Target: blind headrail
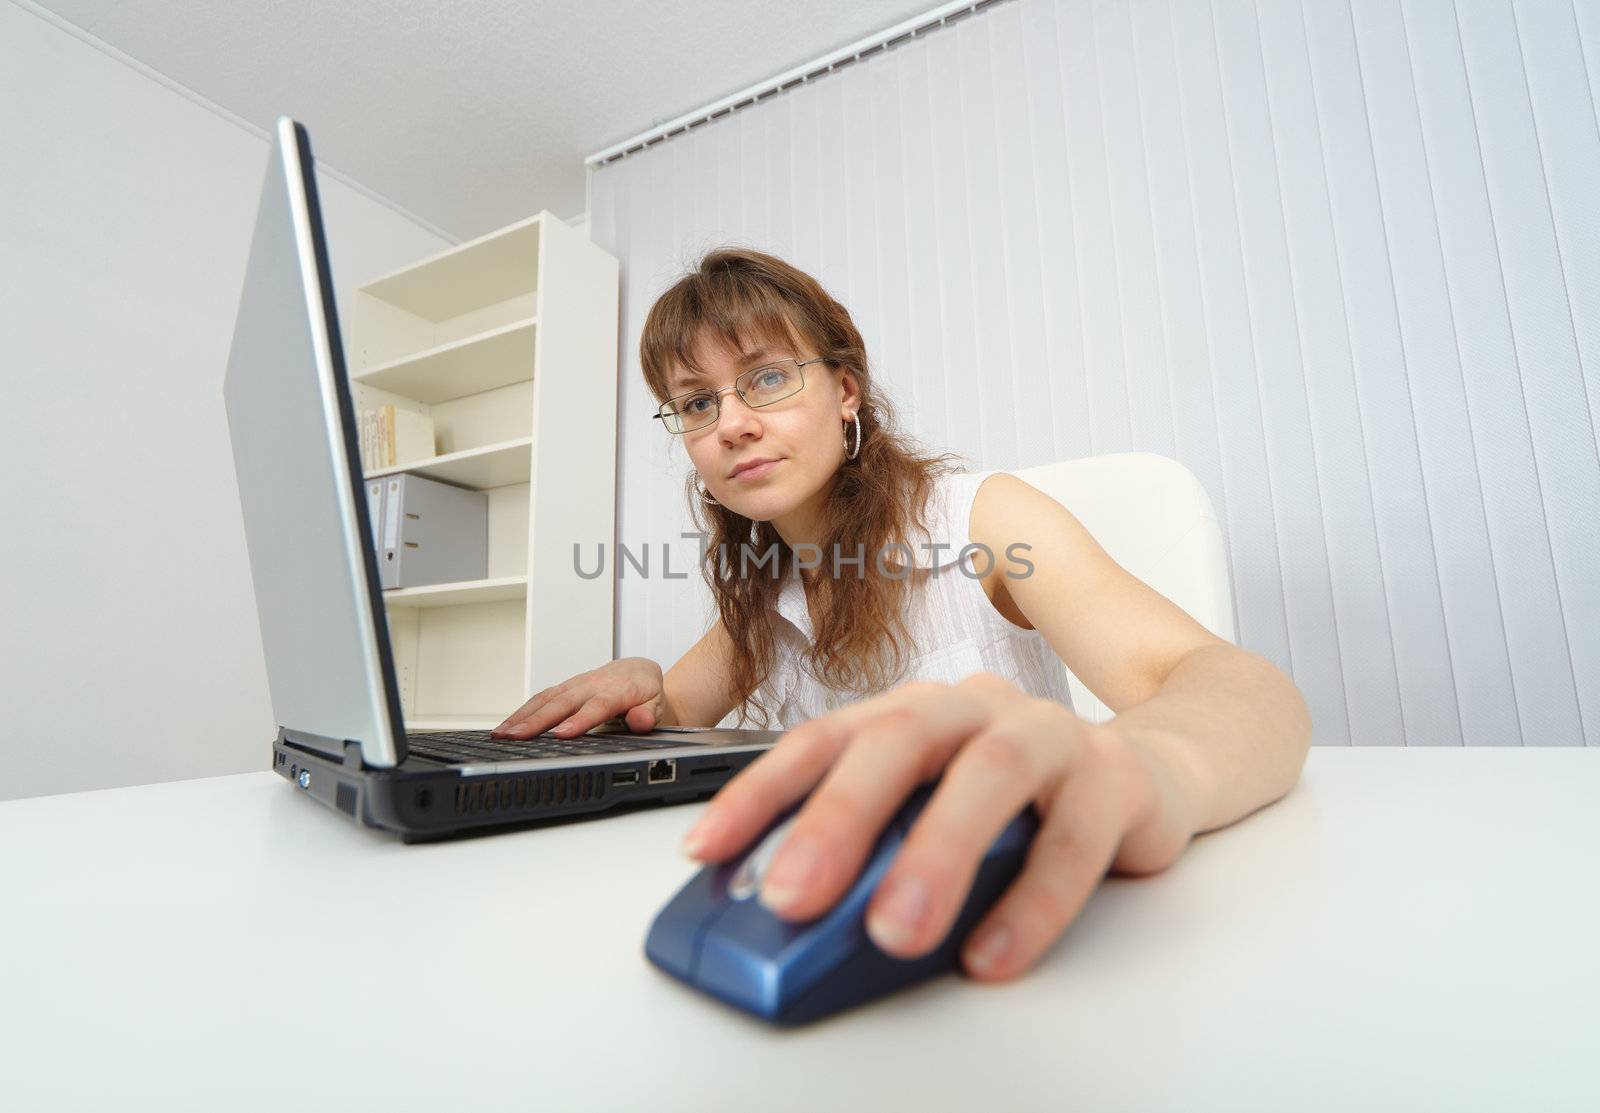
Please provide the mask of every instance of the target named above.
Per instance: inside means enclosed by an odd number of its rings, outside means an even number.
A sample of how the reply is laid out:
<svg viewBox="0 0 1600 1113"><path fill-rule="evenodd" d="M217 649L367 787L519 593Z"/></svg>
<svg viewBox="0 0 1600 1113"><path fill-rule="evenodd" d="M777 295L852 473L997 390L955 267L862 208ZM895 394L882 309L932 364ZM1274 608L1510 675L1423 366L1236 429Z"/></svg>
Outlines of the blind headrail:
<svg viewBox="0 0 1600 1113"><path fill-rule="evenodd" d="M992 6L1002 0L955 0L924 14L902 22L821 57L661 124L586 157L585 165L592 168L615 161L799 85L805 84Z"/></svg>

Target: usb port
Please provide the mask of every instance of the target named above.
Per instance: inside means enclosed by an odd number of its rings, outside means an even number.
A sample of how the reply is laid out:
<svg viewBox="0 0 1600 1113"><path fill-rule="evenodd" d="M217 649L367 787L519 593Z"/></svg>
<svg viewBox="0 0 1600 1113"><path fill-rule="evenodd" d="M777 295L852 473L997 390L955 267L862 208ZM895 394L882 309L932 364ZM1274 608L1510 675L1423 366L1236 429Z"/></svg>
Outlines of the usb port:
<svg viewBox="0 0 1600 1113"><path fill-rule="evenodd" d="M612 785L632 785L637 783L639 779L639 775L636 769L622 772L614 772L611 779Z"/></svg>

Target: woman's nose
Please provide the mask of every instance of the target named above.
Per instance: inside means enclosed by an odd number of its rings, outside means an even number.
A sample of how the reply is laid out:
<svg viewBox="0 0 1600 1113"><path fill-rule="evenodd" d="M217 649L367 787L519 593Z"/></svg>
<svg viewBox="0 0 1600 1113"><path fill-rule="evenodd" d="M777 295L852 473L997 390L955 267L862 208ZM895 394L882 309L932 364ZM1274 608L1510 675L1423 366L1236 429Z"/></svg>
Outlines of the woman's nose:
<svg viewBox="0 0 1600 1113"><path fill-rule="evenodd" d="M751 431L759 425L759 420L753 409L749 406L736 393L730 392L721 398L717 428L720 436L724 439L732 439Z"/></svg>

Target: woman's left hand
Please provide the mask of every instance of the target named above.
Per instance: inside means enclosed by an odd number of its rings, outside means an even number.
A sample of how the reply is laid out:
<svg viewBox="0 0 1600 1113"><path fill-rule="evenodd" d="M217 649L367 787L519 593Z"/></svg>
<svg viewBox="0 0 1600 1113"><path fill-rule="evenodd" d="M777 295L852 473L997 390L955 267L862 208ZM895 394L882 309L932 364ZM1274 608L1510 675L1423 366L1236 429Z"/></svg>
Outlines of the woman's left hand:
<svg viewBox="0 0 1600 1113"><path fill-rule="evenodd" d="M684 842L684 852L704 862L721 862L741 852L783 812L811 792L765 876L760 899L785 920L809 920L822 914L850 889L884 826L918 785L943 776L869 904L866 928L887 953L909 958L928 953L945 938L964 902L984 852L1010 821L1031 803L1042 821L1021 873L968 938L962 957L967 972L983 980L1004 980L1030 968L1076 916L1109 868L1138 874L1160 871L1177 859L1197 828L1198 792L1173 762L1118 732L1114 723L1091 724L1057 702L1030 697L1002 678L981 673L955 685L915 682L811 720L786 732L772 749L723 787Z"/></svg>

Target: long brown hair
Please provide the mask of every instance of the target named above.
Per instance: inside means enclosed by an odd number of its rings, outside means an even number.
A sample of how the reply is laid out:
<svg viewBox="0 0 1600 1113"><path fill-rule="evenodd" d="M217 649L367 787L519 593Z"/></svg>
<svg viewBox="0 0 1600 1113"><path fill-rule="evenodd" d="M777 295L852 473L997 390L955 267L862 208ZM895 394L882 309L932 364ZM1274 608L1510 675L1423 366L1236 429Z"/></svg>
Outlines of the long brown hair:
<svg viewBox="0 0 1600 1113"><path fill-rule="evenodd" d="M696 345L713 335L736 351L748 350L747 341L796 344L803 337L831 369L849 368L859 384L860 449L840 469L822 514L821 552L853 558L861 545L865 564L842 566L840 575L819 575L814 584L813 643L801 665L816 679L832 689L867 694L887 688L903 671L912 648L903 613L914 576L878 575L874 560L888 543L913 543L914 531L927 531L926 503L936 476L955 470L953 455L928 456L895 428L891 408L872 381L863 339L846 309L809 275L774 256L749 249L726 247L711 251L654 302L643 325L639 351L645 380L658 399L665 402L675 367L705 372L694 360ZM772 607L796 557L769 522L756 521L700 499L694 471L687 476L686 495L697 525L708 534L704 576L713 593L722 622L736 648L730 685L742 724L755 708L764 726L770 710L754 698L775 664ZM770 563L746 575L740 545L748 545L754 557L777 552L776 576Z"/></svg>

